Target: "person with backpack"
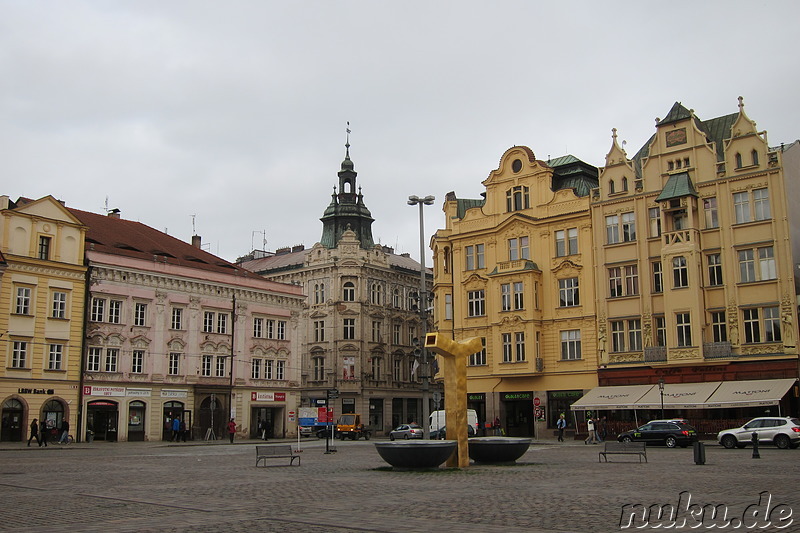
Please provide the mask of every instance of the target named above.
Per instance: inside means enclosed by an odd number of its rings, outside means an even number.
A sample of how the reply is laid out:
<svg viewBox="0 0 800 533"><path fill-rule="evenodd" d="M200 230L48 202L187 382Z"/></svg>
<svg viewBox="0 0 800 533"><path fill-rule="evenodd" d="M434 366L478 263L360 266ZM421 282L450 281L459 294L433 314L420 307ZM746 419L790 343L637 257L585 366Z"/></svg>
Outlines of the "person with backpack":
<svg viewBox="0 0 800 533"><path fill-rule="evenodd" d="M564 442L564 438L563 438L566 425L565 415L562 413L559 418L557 422L558 436L558 442Z"/></svg>

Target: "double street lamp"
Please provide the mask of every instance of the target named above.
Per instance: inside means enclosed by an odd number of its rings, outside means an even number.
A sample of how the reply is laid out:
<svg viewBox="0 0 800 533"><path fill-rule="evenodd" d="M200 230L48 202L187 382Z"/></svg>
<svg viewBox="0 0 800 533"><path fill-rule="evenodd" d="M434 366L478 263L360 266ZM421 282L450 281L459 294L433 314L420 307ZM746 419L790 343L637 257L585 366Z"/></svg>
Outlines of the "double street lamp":
<svg viewBox="0 0 800 533"><path fill-rule="evenodd" d="M429 371L425 341L427 330L426 308L428 303L426 281L425 254L424 229L423 205L433 205L435 197L430 195L422 198L412 194L408 199L408 205L419 205L420 256L420 283L418 308L421 321L421 333L420 340L421 360L420 365L422 381L422 414L423 438L427 440L430 430L428 421L430 414L430 394Z"/></svg>
<svg viewBox="0 0 800 533"><path fill-rule="evenodd" d="M664 396L665 382L663 378L664 377L661 377L658 382L659 392L660 390L661 410L661 418L663 421L664 417Z"/></svg>

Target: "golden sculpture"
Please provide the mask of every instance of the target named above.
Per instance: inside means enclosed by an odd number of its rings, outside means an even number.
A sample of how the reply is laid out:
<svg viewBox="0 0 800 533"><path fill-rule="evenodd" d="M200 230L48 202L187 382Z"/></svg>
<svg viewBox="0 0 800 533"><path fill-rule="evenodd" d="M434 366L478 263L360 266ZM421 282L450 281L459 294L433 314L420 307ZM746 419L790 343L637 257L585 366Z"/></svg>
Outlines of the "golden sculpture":
<svg viewBox="0 0 800 533"><path fill-rule="evenodd" d="M480 337L475 337L459 342L447 338L437 333L427 333L424 347L442 356L443 364L441 371L444 377L444 383L446 403L445 415L448 437L457 440L457 447L455 453L446 461L446 466L463 468L469 466L466 389L466 377L467 359L469 355L480 351L483 347Z"/></svg>

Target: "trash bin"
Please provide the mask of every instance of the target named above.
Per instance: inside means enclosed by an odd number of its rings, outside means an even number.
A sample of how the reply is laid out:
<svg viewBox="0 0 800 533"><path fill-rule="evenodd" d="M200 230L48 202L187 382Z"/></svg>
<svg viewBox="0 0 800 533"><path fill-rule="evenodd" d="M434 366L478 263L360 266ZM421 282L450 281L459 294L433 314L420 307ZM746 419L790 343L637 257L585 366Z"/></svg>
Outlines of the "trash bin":
<svg viewBox="0 0 800 533"><path fill-rule="evenodd" d="M94 433L91 431L87 431L86 436L86 442L89 443L93 442L94 437Z"/></svg>
<svg viewBox="0 0 800 533"><path fill-rule="evenodd" d="M705 464L706 457L705 454L705 444L699 441L695 441L693 445L694 460L697 465L701 465Z"/></svg>

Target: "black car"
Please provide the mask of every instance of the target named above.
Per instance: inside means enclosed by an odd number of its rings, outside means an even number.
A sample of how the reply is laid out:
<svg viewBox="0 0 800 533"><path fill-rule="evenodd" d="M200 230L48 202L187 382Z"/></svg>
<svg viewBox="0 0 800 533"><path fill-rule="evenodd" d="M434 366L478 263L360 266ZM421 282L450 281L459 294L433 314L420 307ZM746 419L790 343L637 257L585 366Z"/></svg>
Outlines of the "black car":
<svg viewBox="0 0 800 533"><path fill-rule="evenodd" d="M447 438L446 433L446 426L444 426L439 429L430 432L430 439L436 440L445 439ZM475 437L475 430L472 425L468 425L468 437Z"/></svg>
<svg viewBox="0 0 800 533"><path fill-rule="evenodd" d="M618 441L625 442L644 442L651 445L658 445L662 444L673 449L676 446L686 447L697 440L697 432L695 428L684 422L680 421L652 421L636 429L625 432L618 435Z"/></svg>

